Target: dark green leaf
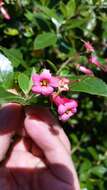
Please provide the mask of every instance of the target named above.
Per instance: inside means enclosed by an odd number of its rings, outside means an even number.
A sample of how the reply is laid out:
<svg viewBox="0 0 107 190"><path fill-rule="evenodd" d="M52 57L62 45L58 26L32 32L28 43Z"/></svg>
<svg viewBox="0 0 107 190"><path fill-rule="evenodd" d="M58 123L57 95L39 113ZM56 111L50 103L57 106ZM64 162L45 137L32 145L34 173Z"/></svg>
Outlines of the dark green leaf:
<svg viewBox="0 0 107 190"><path fill-rule="evenodd" d="M103 96L107 97L107 86L105 82L98 78L94 77L82 77L82 78L73 84L71 86L71 90L74 91L83 92L96 95Z"/></svg>
<svg viewBox="0 0 107 190"><path fill-rule="evenodd" d="M77 134L73 134L73 132L70 136L71 142L72 140L74 144L75 143L77 145L79 141L76 135Z"/></svg>
<svg viewBox="0 0 107 190"><path fill-rule="evenodd" d="M57 38L55 34L56 33L46 32L48 33L45 32L43 33L38 35L35 40L34 43L34 49L42 49L50 46L54 46L56 44Z"/></svg>
<svg viewBox="0 0 107 190"><path fill-rule="evenodd" d="M92 147L88 147L88 149L87 147L88 151L95 160L98 160L98 154L94 148Z"/></svg>

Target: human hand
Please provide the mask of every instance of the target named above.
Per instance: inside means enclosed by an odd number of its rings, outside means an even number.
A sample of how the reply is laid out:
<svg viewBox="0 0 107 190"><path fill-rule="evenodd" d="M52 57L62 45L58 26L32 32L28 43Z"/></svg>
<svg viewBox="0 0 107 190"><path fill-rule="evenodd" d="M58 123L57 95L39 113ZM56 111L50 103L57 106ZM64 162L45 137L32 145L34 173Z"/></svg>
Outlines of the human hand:
<svg viewBox="0 0 107 190"><path fill-rule="evenodd" d="M70 155L70 145L68 140L63 130L61 129L56 121L48 110L44 108L26 108L26 116L24 116L23 108L19 105L15 104L9 104L1 109L0 114L0 159L2 160L8 148L11 142L11 146L8 154L6 155L6 159L1 163L0 174L0 189L5 190L18 190L16 189L25 190L60 190L58 189L65 190L80 190L78 180ZM19 139L14 139L15 143L10 141L12 137L16 132Z"/></svg>

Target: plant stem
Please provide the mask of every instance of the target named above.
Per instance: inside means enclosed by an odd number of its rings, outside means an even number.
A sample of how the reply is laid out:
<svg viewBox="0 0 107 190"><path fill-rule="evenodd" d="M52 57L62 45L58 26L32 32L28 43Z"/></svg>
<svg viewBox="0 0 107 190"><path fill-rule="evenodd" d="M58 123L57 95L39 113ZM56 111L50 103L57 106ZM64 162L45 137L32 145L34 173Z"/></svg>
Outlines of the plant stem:
<svg viewBox="0 0 107 190"><path fill-rule="evenodd" d="M73 59L71 57L69 58L64 62L63 63L60 68L57 72L56 74L58 74L56 75L60 74L60 71Z"/></svg>

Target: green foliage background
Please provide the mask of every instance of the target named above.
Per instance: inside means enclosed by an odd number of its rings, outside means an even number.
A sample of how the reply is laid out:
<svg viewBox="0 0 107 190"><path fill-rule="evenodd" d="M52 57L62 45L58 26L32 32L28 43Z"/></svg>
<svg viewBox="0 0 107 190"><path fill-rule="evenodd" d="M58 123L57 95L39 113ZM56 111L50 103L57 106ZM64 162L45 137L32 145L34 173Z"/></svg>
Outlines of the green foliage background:
<svg viewBox="0 0 107 190"><path fill-rule="evenodd" d="M9 77L3 84L3 88L12 88L14 83L17 90L18 84L23 79L27 82L33 69L34 69L38 72L43 68L50 69L53 74L58 74L62 76L66 76L72 79L76 79L81 74L74 68L77 63L87 66L93 70L97 77L101 78L103 81L107 82L107 74L91 65L89 65L83 43L81 39L92 42L101 61L105 64L104 59L107 58L107 1L105 0L44 0L5 0L5 7L11 16L11 20L7 21L0 14L0 46L1 52L5 54L12 61L14 68L14 76ZM82 190L106 190L107 186L107 104L106 97L102 97L107 95L107 87L99 80L97 84L92 80L92 87L91 92L88 86L90 79L85 83L85 90L81 90L84 86L84 82L81 89L80 85L80 90L76 90L75 84L74 87L74 91L69 92L67 96L71 97L78 98L79 108L77 115L72 118L69 122L63 125L64 128L72 144L72 156L78 172ZM0 92L2 97L4 96L4 90L1 88ZM27 91L25 85L23 91L26 96ZM18 98L18 101L23 103L23 99ZM9 93L5 97L9 98ZM90 94L85 94L84 92L88 92ZM96 95L90 95L95 93ZM101 97L97 95L103 95ZM4 48L9 48L8 50Z"/></svg>

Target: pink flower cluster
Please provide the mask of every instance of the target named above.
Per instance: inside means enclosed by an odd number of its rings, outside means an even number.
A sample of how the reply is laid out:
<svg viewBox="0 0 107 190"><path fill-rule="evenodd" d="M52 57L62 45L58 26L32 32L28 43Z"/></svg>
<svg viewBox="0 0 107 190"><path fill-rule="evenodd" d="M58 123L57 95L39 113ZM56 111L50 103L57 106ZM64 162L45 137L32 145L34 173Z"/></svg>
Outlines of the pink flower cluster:
<svg viewBox="0 0 107 190"><path fill-rule="evenodd" d="M59 120L66 121L77 112L77 109L78 105L77 101L73 99L69 99L64 97L58 96L54 93L52 96L52 98L53 102L57 105L55 106L58 106Z"/></svg>
<svg viewBox="0 0 107 190"><path fill-rule="evenodd" d="M83 40L81 40L84 44L84 46L86 50L87 53L90 54L88 59L89 63L94 65L98 68L99 68L105 72L107 72L107 65L102 65L99 60L97 55L96 54L95 50L91 43L88 41L87 42ZM84 74L94 76L94 74L92 70L88 68L86 68L86 67L79 64L77 64L76 67L79 71L83 72ZM105 61L106 63L106 60Z"/></svg>
<svg viewBox="0 0 107 190"><path fill-rule="evenodd" d="M78 64L76 65L76 69L77 69L83 73L87 75L95 76L94 75L94 74L92 70L82 65ZM94 48L89 41L87 42L83 40L81 40L84 44L84 46L86 50L87 53L91 53L95 52ZM94 65L96 62L96 60L93 60L93 56L91 60L91 56L89 60L90 61L94 61L95 62Z"/></svg>
<svg viewBox="0 0 107 190"><path fill-rule="evenodd" d="M68 91L69 89L69 79L65 78L57 77L52 76L49 70L45 69L44 69L42 73L38 74L33 74L32 78L33 84L32 89L33 93L51 97L51 100L57 107L58 108L59 120L66 121L72 116L76 113L77 109L77 101L73 99L69 99L65 97L61 97L59 94L63 91Z"/></svg>

